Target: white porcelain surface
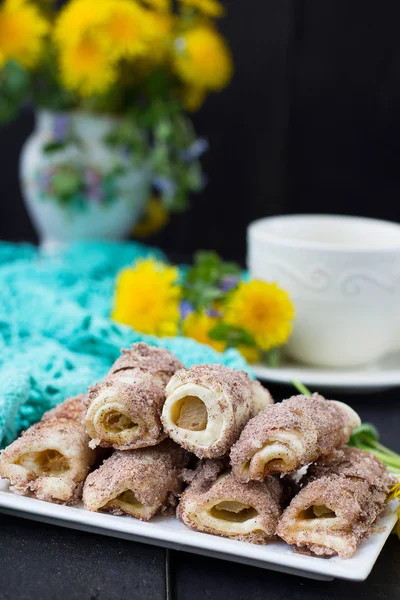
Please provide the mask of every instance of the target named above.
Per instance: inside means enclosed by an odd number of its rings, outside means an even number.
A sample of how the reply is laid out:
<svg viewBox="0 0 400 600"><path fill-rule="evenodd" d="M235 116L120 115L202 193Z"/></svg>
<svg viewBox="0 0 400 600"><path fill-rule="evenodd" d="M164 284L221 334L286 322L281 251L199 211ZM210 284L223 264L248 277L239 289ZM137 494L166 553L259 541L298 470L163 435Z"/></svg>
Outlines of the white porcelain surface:
<svg viewBox="0 0 400 600"><path fill-rule="evenodd" d="M380 552L396 521L397 501L392 501L388 507L385 514L377 524L377 532L361 544L354 557L346 560L335 557L328 560L297 554L281 540L265 546L259 546L192 531L175 518L158 517L147 523L128 517L121 517L87 511L82 508L66 507L16 495L8 491L7 481L0 479L0 511L79 530L85 530L130 540L138 541L255 566L315 579L326 580L337 578L360 581L367 578Z"/></svg>
<svg viewBox="0 0 400 600"><path fill-rule="evenodd" d="M142 166L134 168L131 160L121 154L120 149L113 148L104 143L105 136L112 131L117 121L111 118L87 115L83 113L74 113L65 117L70 120L73 131L80 141L80 145L68 144L64 150L48 153L43 152L44 145L53 140L56 120L60 114L44 111L38 114L35 130L26 141L22 150L20 160L20 177L22 190L28 212L38 233L42 246L49 248L68 242L85 239L116 239L128 236L141 214L150 192L150 178L147 169ZM78 165L96 169L105 176L116 166L128 167L126 173L115 176L116 192L111 203L98 203L88 200L82 210L72 210L68 205L65 209L52 197L41 198L39 176L50 168L65 164Z"/></svg>
<svg viewBox="0 0 400 600"><path fill-rule="evenodd" d="M300 364L288 358L283 357L280 366L272 368L261 364L251 365L254 373L258 379L268 382L290 384L293 379L299 381L314 391L321 391L330 390L342 393L354 393L358 392L369 393L382 391L400 386L400 352L387 355L377 362L359 367L334 369L308 366Z"/></svg>
<svg viewBox="0 0 400 600"><path fill-rule="evenodd" d="M298 362L323 367L349 367L366 364L378 360L388 353L400 348L400 224L356 217L312 215L292 215L263 219L252 224L248 231L248 267L253 278L276 282L289 292L296 309L296 318L293 332L287 347L287 353Z"/></svg>

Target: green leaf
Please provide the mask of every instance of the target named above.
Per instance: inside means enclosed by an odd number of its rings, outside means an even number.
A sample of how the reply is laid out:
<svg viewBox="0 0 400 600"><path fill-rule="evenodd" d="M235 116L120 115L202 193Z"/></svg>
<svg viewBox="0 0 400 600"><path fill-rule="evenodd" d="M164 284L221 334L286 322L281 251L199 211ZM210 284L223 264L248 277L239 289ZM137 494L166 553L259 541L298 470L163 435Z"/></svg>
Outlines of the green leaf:
<svg viewBox="0 0 400 600"><path fill-rule="evenodd" d="M28 93L30 79L28 73L21 68L15 61L8 61L0 71L0 121L8 121L14 118L17 114Z"/></svg>
<svg viewBox="0 0 400 600"><path fill-rule="evenodd" d="M63 150L66 148L67 144L62 142L50 142L46 144L42 148L44 153L50 153L58 151Z"/></svg>
<svg viewBox="0 0 400 600"><path fill-rule="evenodd" d="M241 274L241 270L240 266L233 263L225 263L215 251L199 251L195 254L194 261L194 265L187 271L182 285L184 298L188 300L194 306L195 310L199 310L210 307L213 301L224 300L227 294L222 285L225 276L237 276L238 280Z"/></svg>
<svg viewBox="0 0 400 600"><path fill-rule="evenodd" d="M313 394L312 393L305 385L298 381L293 379L291 382L292 384L299 393L306 396L310 396Z"/></svg>
<svg viewBox="0 0 400 600"><path fill-rule="evenodd" d="M363 445L367 444L373 447L379 442L379 435L378 431L374 425L367 423L363 423L354 429L348 445L359 447L360 444Z"/></svg>
<svg viewBox="0 0 400 600"><path fill-rule="evenodd" d="M29 78L27 72L20 67L17 63L13 61L9 61L4 68L4 74L7 79L7 84L9 93L14 94L19 94L22 90L25 91Z"/></svg>
<svg viewBox="0 0 400 600"><path fill-rule="evenodd" d="M255 347L256 345L254 338L244 329L221 322L220 321L209 333L210 338L217 341L225 341L228 347L237 347L242 345L251 347Z"/></svg>

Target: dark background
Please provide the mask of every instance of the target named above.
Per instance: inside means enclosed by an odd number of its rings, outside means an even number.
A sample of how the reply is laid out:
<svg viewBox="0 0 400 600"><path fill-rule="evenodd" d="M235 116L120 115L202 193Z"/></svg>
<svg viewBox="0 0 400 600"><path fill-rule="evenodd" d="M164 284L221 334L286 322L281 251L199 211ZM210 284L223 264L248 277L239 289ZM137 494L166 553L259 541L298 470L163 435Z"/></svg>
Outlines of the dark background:
<svg viewBox="0 0 400 600"><path fill-rule="evenodd" d="M253 219L270 214L298 212L327 212L365 215L398 220L400 215L400 39L398 30L400 7L397 0L251 0L227 0L228 15L221 23L221 28L230 41L237 70L231 86L221 94L213 96L195 117L197 131L210 139L211 147L203 162L210 183L201 195L194 197L192 210L184 215L175 217L163 233L151 241L171 252L187 254L198 248L215 248L227 258L243 258L245 251L245 226ZM27 107L14 124L0 127L0 238L35 240L35 236L23 207L17 180L18 153L33 124L33 115Z"/></svg>
<svg viewBox="0 0 400 600"><path fill-rule="evenodd" d="M243 259L245 251L245 227L252 219L271 214L297 212L334 212L400 219L400 2L394 0L228 0L229 14L221 25L232 46L237 72L230 88L211 99L195 118L197 132L208 137L212 146L203 163L210 182L204 193L194 199L191 212L174 218L166 230L151 243L158 243L171 253L186 254L198 248L215 248L226 257ZM167 599L163 550L25 521L0 515L5 552L0 552L0 571L9 575L2 580L0 600L41 598L48 600L59 598L94 600ZM317 582L182 553L171 553L171 597L175 600L203 600L229 597L233 600L288 600L330 600L355 598L397 600L399 596L399 543L392 535L367 583L359 584L337 581L330 583ZM14 124L0 127L0 239L35 241L34 233L24 210L17 181L18 153L33 125L33 115L27 108ZM393 410L399 394L396 390L384 395L361 396L350 400L364 420L374 422L382 433L382 442L398 451L399 413Z"/></svg>

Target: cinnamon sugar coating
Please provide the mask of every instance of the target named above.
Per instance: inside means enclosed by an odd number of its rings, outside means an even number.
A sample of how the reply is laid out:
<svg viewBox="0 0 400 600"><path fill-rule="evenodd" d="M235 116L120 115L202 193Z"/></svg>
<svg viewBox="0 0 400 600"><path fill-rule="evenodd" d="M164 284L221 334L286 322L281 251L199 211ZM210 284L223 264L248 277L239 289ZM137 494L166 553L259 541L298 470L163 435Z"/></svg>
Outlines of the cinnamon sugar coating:
<svg viewBox="0 0 400 600"><path fill-rule="evenodd" d="M121 355L112 366L109 372L110 376L122 371L133 369L152 376L161 378L164 385L166 385L175 372L184 367L183 363L169 351L167 349L151 346L143 342L133 343L130 349L121 349Z"/></svg>
<svg viewBox="0 0 400 600"><path fill-rule="evenodd" d="M310 466L303 480L309 482L324 476L330 476L335 475L348 478L356 478L367 482L369 486L383 491L386 495L392 485L392 478L383 462L381 461L371 453L354 447L343 446L332 451L330 455L326 457L322 457L315 463Z"/></svg>
<svg viewBox="0 0 400 600"><path fill-rule="evenodd" d="M337 554L342 558L352 557L363 539L369 535L373 524L383 511L388 493L393 483L384 464L371 454L362 450L345 446L335 451L328 457L321 458L316 464L311 466L304 480L304 487L292 501L289 507L285 510L277 528L277 534L288 543L295 546L298 551L304 551L319 556L331 556Z"/></svg>
<svg viewBox="0 0 400 600"><path fill-rule="evenodd" d="M261 480L267 475L277 472L290 472L298 469L317 459L321 456L327 455L335 448L347 442L354 427L361 423L357 414L349 407L339 402L326 400L318 394L314 394L310 397L298 395L264 410L248 422L236 444L232 447L230 456L233 472L238 479L245 482L252 480Z"/></svg>
<svg viewBox="0 0 400 600"><path fill-rule="evenodd" d="M105 511L117 515L128 514L142 520L148 520L159 512L165 513L170 511L176 506L177 498L182 488L182 479L181 474L189 459L188 454L171 440L165 440L159 445L142 449L127 451L116 451L96 470L88 476L84 485L83 496L83 501L86 508L92 511ZM133 493L138 505L130 505L114 501L127 492Z"/></svg>
<svg viewBox="0 0 400 600"><path fill-rule="evenodd" d="M247 484L241 483L235 479L230 471L226 469L226 460L203 460L196 472L191 484L182 495L177 511L177 515L184 524L194 530L257 544L265 544L274 536L277 523L281 513L280 504L282 490L279 480L272 477L263 482L251 482Z"/></svg>
<svg viewBox="0 0 400 600"><path fill-rule="evenodd" d="M41 420L44 421L50 420L56 418L63 418L76 420L82 422L86 413L86 408L85 404L86 394L81 394L74 397L68 399L63 402L47 412L43 415Z"/></svg>
<svg viewBox="0 0 400 600"><path fill-rule="evenodd" d="M169 436L185 448L200 458L217 458L224 455L238 438L244 426L257 411L273 402L272 397L258 382L253 382L246 372L230 369L222 365L196 365L189 368L177 371L170 381L167 386L167 399L163 409L162 418L163 425ZM182 428L174 413L186 398L195 399L204 403L207 415L205 429L199 430Z"/></svg>
<svg viewBox="0 0 400 600"><path fill-rule="evenodd" d="M130 450L155 445L167 436L162 430L161 413L165 398L165 385L175 371L182 367L182 363L168 350L150 346L144 343L136 343L129 349L122 350L122 355L114 364L104 380L89 388L86 401L87 411L85 420L87 431L92 439L91 446L110 447L121 450Z"/></svg>
<svg viewBox="0 0 400 600"><path fill-rule="evenodd" d="M135 424L134 439L124 440L124 431L114 431L110 434L111 440L106 439L101 429L94 427L91 421L91 412L86 412L86 425L87 431L92 438L91 447L98 445L105 448L110 447L121 450L134 449L156 445L167 436L162 430L161 417L161 412L165 399L164 389L157 383L146 379L131 384L114 381L105 381L90 387L87 396L87 403L89 407L103 395L105 400L99 403L101 411L108 402L112 403L117 399L122 414L126 414L131 421ZM95 437L102 434L102 438Z"/></svg>
<svg viewBox="0 0 400 600"><path fill-rule="evenodd" d="M82 397L78 396L67 400L59 406L45 414L40 422L32 426L2 452L0 458L0 476L9 479L11 490L22 495L30 495L42 500L62 504L73 504L77 502L82 490L82 484L95 460L96 456L95 452L89 448L89 438L80 419L82 412Z"/></svg>

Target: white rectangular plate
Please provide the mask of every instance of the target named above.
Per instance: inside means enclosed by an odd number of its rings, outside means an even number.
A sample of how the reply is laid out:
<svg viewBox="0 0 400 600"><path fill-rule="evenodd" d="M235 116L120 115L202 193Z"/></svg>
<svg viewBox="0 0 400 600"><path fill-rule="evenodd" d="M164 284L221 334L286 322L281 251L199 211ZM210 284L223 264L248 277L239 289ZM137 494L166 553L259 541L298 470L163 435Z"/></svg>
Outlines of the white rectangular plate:
<svg viewBox="0 0 400 600"><path fill-rule="evenodd" d="M232 540L193 531L187 528L176 518L156 517L150 522L142 522L133 518L90 512L81 507L68 507L49 503L26 497L20 496L9 491L7 481L0 478L0 511L9 514L66 527L122 538L194 553L315 579L326 580L338 578L356 581L363 581L368 577L385 542L396 522L397 500L390 501L384 514L375 527L376 532L361 544L353 558L345 560L337 557L325 559L298 554L282 541L273 542L265 546L260 546Z"/></svg>

